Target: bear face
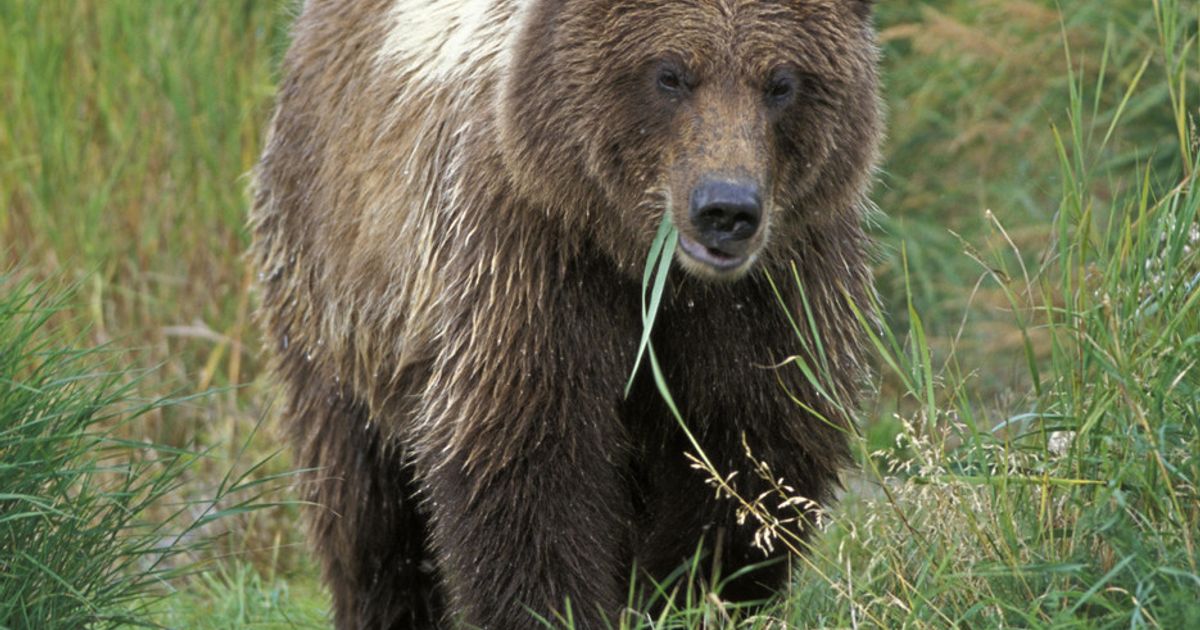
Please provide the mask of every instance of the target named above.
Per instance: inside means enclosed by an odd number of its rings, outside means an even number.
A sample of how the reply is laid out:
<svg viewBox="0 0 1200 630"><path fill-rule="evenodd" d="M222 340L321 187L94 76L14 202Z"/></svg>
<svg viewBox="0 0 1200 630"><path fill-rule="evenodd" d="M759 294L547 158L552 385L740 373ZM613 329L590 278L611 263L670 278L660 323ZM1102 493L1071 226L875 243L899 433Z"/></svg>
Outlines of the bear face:
<svg viewBox="0 0 1200 630"><path fill-rule="evenodd" d="M622 267L635 272L663 212L669 212L680 234L676 257L681 267L705 279L732 280L742 277L761 259L788 260L805 231L831 221L857 220L881 133L875 42L866 0L783 0L775 2L736 0L659 0L619 1L571 0L561 3L538 3L534 10L548 13L528 20L503 90L500 127L515 182L534 202L573 217L585 216L596 239ZM587 200L586 209L557 207L560 199Z"/></svg>

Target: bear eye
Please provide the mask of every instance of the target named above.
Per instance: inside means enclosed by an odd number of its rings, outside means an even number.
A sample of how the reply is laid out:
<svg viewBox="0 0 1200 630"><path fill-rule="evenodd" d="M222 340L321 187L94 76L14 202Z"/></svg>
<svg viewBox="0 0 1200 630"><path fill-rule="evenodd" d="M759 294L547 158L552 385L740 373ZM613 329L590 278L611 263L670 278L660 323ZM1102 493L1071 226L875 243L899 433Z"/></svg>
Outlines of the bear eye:
<svg viewBox="0 0 1200 630"><path fill-rule="evenodd" d="M776 100L781 100L791 94L793 87L789 81L775 81L768 87L768 96Z"/></svg>
<svg viewBox="0 0 1200 630"><path fill-rule="evenodd" d="M765 90L765 95L769 105L779 107L788 104L796 95L799 88L800 80L792 71L777 71L768 81Z"/></svg>
<svg viewBox="0 0 1200 630"><path fill-rule="evenodd" d="M683 91L685 86L679 72L673 68L669 67L664 67L659 69L657 77L657 84L660 90L669 94L677 94Z"/></svg>
<svg viewBox="0 0 1200 630"><path fill-rule="evenodd" d="M654 85L662 94L675 98L688 94L695 85L688 73L681 68L677 62L668 60L659 62L654 71Z"/></svg>

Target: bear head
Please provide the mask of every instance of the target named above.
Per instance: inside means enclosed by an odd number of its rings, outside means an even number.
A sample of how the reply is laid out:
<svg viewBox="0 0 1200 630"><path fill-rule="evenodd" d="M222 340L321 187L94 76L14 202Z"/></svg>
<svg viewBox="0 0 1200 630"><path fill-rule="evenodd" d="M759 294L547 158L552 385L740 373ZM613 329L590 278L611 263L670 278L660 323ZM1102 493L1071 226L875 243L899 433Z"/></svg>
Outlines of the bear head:
<svg viewBox="0 0 1200 630"><path fill-rule="evenodd" d="M638 270L663 212L669 212L680 234L676 260L691 273L710 279L737 280L764 258L784 259L824 224L859 220L881 133L876 47L869 0L535 0L526 6L499 94L499 125L503 158L521 195L570 222L583 222L592 237L629 271Z"/></svg>

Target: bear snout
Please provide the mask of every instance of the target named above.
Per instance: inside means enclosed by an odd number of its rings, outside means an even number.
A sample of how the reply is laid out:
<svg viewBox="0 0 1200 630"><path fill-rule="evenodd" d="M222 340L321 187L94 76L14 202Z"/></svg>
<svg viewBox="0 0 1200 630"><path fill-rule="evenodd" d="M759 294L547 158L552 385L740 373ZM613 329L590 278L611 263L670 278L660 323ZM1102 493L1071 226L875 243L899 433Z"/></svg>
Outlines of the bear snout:
<svg viewBox="0 0 1200 630"><path fill-rule="evenodd" d="M753 182L723 179L708 179L703 181L691 191L689 205L689 219L692 229L684 231L694 233L695 237L681 235L680 243L684 251L693 258L719 271L729 270L742 266L754 248L763 216L763 207L758 185Z"/></svg>

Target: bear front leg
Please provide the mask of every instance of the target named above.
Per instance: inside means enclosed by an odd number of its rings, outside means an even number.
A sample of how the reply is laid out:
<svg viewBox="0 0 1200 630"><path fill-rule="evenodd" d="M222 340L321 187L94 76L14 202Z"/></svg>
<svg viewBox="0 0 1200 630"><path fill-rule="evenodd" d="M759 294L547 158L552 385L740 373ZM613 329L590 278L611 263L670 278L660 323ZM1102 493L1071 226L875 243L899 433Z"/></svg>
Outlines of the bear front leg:
<svg viewBox="0 0 1200 630"><path fill-rule="evenodd" d="M494 630L523 630L539 627L535 615L553 622L569 608L576 629L604 628L625 602L629 566L628 537L632 508L626 472L630 450L620 411L624 383L638 338L636 292L621 293L619 283L607 281L606 272L578 263L540 279L525 277L511 284L499 273L480 285L480 294L464 296L444 327L446 340L426 390L410 442L417 457L420 482L431 514L432 542L449 599L449 622ZM525 268L531 276L542 270Z"/></svg>
<svg viewBox="0 0 1200 630"><path fill-rule="evenodd" d="M578 629L604 628L606 620L615 618L624 598L623 581L627 560L622 557L628 520L626 493L610 459L613 437L586 430L587 436L546 435L543 442L516 454L497 470L485 471L456 456L425 477L433 512L433 541L451 601L451 622L491 630L513 630L539 627L535 614L559 627L557 619L571 617ZM592 422L586 418L572 418L582 424Z"/></svg>
<svg viewBox="0 0 1200 630"><path fill-rule="evenodd" d="M700 292L685 286L661 316L662 334L656 341L660 360L685 419L716 471L743 498L751 502L762 497L759 507L778 520L800 517L797 503L778 508L787 499L806 499L823 506L832 500L840 470L849 463L850 418L815 391L801 370L785 360L798 345L792 321L805 322L804 311L798 307L790 320L775 298L773 288L761 278L753 277L719 291ZM694 450L649 383L634 392L633 405L645 434L662 433L647 440L641 480L645 509L636 538L638 564L659 581L693 558L700 543L706 554L703 574L719 576L720 596L731 602L760 601L787 586L789 554L781 540L768 552L754 544L762 523L752 516L738 521L738 502L716 494L707 482L712 474L694 469L685 454ZM849 367L856 363L848 350L834 353L846 363L831 370L836 381L824 384L828 391L853 392L858 374ZM815 318L819 321L851 321L854 315L837 313ZM814 528L797 519L790 530L808 536ZM839 337L826 334L826 348L834 349ZM737 343L711 343L707 340L728 338L732 334ZM821 419L807 412L796 400L821 413ZM778 494L774 483L779 480L790 489ZM775 278L788 276L777 269Z"/></svg>
<svg viewBox="0 0 1200 630"><path fill-rule="evenodd" d="M292 383L290 404L284 418L297 448L297 465L302 469L300 486L309 505L306 515L310 536L332 597L335 626L343 630L434 630L444 614L444 599L427 540L426 517L419 503L412 468L382 422L373 421L366 404L357 400L349 389L320 384L327 379L308 360L288 355L285 367Z"/></svg>
<svg viewBox="0 0 1200 630"><path fill-rule="evenodd" d="M700 577L726 601L743 604L766 600L787 587L793 558L784 541L775 541L771 549L756 544L756 533L764 524L751 514L742 520L738 516L739 501L714 492L709 482L712 475L694 467L686 454L695 450L679 431L663 439L660 448L649 451L642 486L646 513L641 517L635 538L638 565L657 583L695 561L698 545L701 550ZM776 509L786 498L776 493L774 484L761 477L758 465L766 466L772 480L780 479L795 492L783 492L789 498L797 496L825 503L836 481L836 471L822 468L793 431L772 431L768 421L761 427L750 428L708 417L696 425L707 425L700 438L705 455L741 497L751 502L761 497L757 507L777 519L794 519L802 509L795 506ZM813 532L811 524L793 520L787 530L807 536ZM754 460L745 453L748 445Z"/></svg>

